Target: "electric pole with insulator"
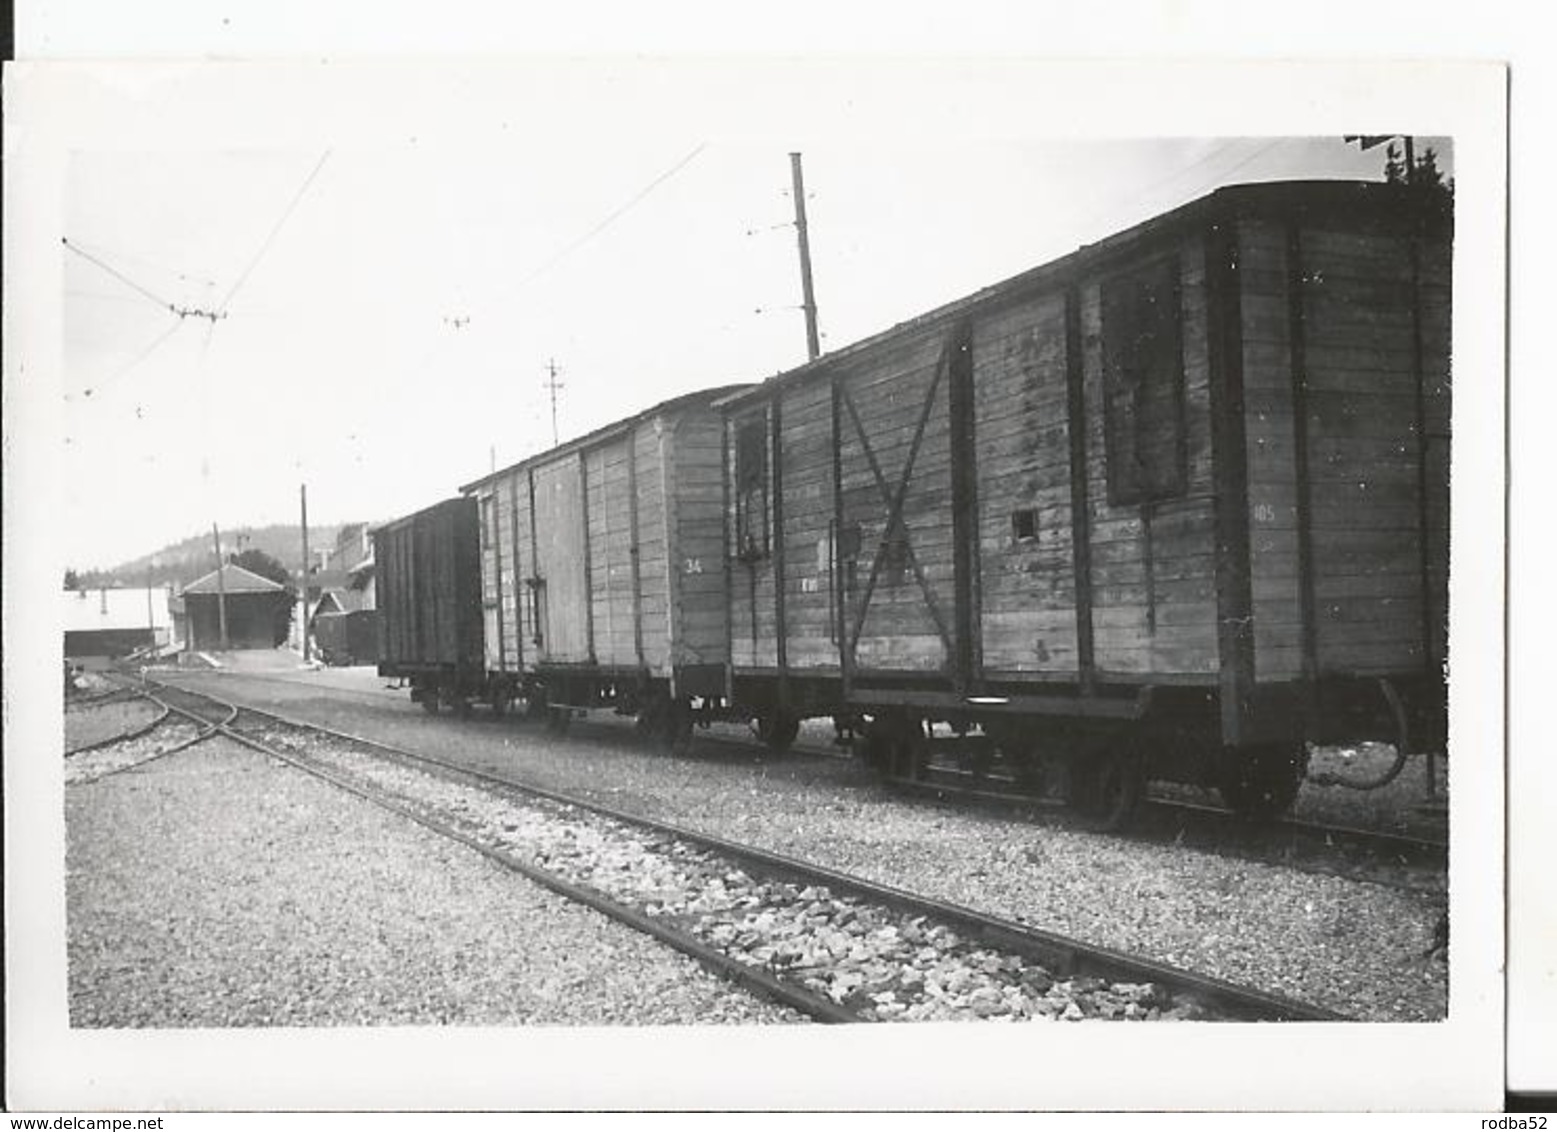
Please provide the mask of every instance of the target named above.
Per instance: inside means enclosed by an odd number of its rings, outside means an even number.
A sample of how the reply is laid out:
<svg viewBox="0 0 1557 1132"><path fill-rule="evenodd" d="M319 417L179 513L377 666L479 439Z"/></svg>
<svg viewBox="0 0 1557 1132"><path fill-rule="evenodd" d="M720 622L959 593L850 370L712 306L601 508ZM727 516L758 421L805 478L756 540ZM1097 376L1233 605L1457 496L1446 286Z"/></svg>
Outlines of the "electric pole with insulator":
<svg viewBox="0 0 1557 1132"><path fill-rule="evenodd" d="M557 408L558 392L565 386L557 380L558 368L553 358L548 361L548 380L546 384L549 393L554 447L558 446L559 440L557 417Z"/></svg>
<svg viewBox="0 0 1557 1132"><path fill-rule="evenodd" d="M804 313L806 320L808 359L816 359L820 353L817 311L814 295L806 213L801 153L792 152L790 156L797 236L799 249Z"/></svg>

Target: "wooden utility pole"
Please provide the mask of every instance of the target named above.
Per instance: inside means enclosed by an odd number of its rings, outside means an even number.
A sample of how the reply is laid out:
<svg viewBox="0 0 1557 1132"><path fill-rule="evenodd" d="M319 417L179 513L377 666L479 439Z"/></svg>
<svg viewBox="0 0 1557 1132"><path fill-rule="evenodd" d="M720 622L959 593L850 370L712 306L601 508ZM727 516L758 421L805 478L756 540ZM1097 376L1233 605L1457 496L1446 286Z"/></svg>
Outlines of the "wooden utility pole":
<svg viewBox="0 0 1557 1132"><path fill-rule="evenodd" d="M311 652L308 617L309 603L309 586L308 582L310 565L308 535L306 484L301 484L300 488L302 564L301 603L301 624L302 654L305 664L311 659Z"/></svg>
<svg viewBox="0 0 1557 1132"><path fill-rule="evenodd" d="M792 184L795 208L795 221L799 248L804 311L806 319L808 358L815 359L820 353L817 310L814 296L806 214L801 153L790 153Z"/></svg>
<svg viewBox="0 0 1557 1132"><path fill-rule="evenodd" d="M213 522L213 540L217 562L217 579L219 603L218 607L219 617L220 650L226 652L229 648L229 638L224 577L224 564L222 560L221 546L217 524Z"/></svg>

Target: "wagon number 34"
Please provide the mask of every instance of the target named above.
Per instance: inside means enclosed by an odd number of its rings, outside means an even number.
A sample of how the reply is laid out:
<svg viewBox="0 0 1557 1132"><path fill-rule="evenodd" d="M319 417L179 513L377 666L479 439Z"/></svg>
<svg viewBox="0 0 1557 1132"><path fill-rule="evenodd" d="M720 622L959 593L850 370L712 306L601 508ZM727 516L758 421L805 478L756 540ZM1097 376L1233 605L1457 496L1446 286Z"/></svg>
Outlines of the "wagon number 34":
<svg viewBox="0 0 1557 1132"><path fill-rule="evenodd" d="M683 573L687 575L702 574L704 569L701 559L697 557L689 557L684 560Z"/></svg>

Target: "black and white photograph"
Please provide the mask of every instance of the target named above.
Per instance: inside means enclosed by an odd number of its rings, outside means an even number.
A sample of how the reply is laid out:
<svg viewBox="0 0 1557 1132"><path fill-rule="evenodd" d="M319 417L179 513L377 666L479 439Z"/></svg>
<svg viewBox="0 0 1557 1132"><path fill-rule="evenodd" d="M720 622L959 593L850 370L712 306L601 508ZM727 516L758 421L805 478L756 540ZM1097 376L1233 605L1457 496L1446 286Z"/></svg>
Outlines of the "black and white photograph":
<svg viewBox="0 0 1557 1132"><path fill-rule="evenodd" d="M1504 921L1502 677L1505 73L1484 64L1079 64L534 57L523 61L40 65L7 72L9 215L6 274L7 899L8 1006L18 1107L153 1109L1453 1109L1498 1103L1502 1086Z"/></svg>

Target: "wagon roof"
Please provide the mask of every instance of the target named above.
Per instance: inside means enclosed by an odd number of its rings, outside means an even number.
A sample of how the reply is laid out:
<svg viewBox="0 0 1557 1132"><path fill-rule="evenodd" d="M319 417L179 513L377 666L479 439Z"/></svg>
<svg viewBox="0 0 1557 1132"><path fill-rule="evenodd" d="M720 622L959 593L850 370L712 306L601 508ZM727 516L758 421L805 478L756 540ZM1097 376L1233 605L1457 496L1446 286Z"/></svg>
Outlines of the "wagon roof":
<svg viewBox="0 0 1557 1132"><path fill-rule="evenodd" d="M690 392L659 403L634 415L611 423L552 448L525 458L460 486L459 490L466 493L485 484L505 477L525 467L550 461L558 457L598 443L644 420L683 409L698 403L712 405L752 387L748 384L732 384L724 386Z"/></svg>
<svg viewBox="0 0 1557 1132"><path fill-rule="evenodd" d="M1194 226L1249 217L1331 218L1355 227L1362 223L1406 231L1415 226L1427 231L1445 230L1451 221L1446 210L1429 209L1407 198L1403 187L1385 183L1336 180L1291 180L1226 186L1182 206L943 305L722 398L716 404L721 407L769 395L776 386L806 379L837 361L852 357L907 331L927 328L985 307L1009 301L1055 285L1147 241Z"/></svg>
<svg viewBox="0 0 1557 1132"><path fill-rule="evenodd" d="M368 528L371 537L393 529L412 524L418 518L451 506L473 506L474 504L464 496L453 496L408 514L370 524ZM364 565L371 564L371 561L365 561Z"/></svg>

